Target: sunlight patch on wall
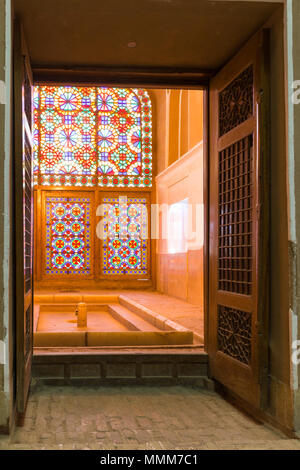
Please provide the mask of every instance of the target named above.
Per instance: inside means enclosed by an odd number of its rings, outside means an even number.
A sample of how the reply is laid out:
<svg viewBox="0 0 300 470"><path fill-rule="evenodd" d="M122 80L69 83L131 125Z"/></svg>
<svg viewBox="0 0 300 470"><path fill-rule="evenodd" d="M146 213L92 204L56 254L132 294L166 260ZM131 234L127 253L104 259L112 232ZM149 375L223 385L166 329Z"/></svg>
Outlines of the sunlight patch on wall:
<svg viewBox="0 0 300 470"><path fill-rule="evenodd" d="M168 253L172 254L179 253L186 253L188 246L187 234L188 222L188 198L175 203L170 206L168 216Z"/></svg>

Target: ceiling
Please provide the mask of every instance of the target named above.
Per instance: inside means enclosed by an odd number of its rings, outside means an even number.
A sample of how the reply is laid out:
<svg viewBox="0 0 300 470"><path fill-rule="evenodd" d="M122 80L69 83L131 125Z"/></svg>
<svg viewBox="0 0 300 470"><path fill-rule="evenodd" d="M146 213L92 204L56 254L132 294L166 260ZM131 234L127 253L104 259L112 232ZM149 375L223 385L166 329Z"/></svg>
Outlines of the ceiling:
<svg viewBox="0 0 300 470"><path fill-rule="evenodd" d="M279 6L278 1L270 2L186 0L29 0L14 0L15 12L22 20L33 66L68 67L79 66L151 68L208 69L218 70L238 49L272 14ZM137 47L128 47L129 42L135 42Z"/></svg>

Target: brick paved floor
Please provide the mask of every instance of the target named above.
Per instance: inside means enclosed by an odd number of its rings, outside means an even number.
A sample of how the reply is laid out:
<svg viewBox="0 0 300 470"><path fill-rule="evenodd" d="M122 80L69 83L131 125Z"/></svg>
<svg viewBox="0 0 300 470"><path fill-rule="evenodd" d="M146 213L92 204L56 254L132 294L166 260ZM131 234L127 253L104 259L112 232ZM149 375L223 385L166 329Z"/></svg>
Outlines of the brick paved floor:
<svg viewBox="0 0 300 470"><path fill-rule="evenodd" d="M229 404L214 392L186 387L61 387L34 385L29 400L24 428L19 428L11 438L0 437L0 449L113 449L288 449L300 449L300 441L288 439L280 433L265 426L256 423Z"/></svg>

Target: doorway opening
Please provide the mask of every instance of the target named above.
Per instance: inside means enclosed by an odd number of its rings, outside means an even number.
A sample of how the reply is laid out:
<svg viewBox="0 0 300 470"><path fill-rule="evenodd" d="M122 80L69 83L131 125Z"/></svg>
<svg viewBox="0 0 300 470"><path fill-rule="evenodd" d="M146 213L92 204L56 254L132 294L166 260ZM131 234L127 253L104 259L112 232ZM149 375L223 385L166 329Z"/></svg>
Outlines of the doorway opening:
<svg viewBox="0 0 300 470"><path fill-rule="evenodd" d="M282 18L271 17L281 7L270 2L233 2L229 10L226 2L200 4L159 6L161 14L152 9L152 20L146 24L142 20L137 45L149 44L148 48L136 48L136 53L120 44L115 44L113 49L102 45L110 35L98 34L98 25L89 28L90 36L85 33L80 8L69 22L66 35L65 24L49 20L53 12L49 5L24 7L24 2L16 2L18 13L24 22L29 42L35 83L40 85L67 84L72 87L99 86L145 87L152 104L153 130L153 179L151 187L113 188L106 197L113 198L119 193L127 197L149 198L144 205L167 204L170 208L170 216L165 223L167 232L178 230L179 236L164 240L151 216L148 231L160 234L157 238L150 238L150 271L135 278L127 272L120 274L121 278L104 277L101 250L95 250L93 269L98 269L98 285L94 288L88 276L77 287L70 268L63 285L59 281L50 293L48 279L36 276L35 302L47 304L45 295L55 304L57 295L65 308L64 296L71 306L72 321L79 303L99 305L99 298L87 303L82 293L111 295L125 295L145 309L167 316L162 297L154 289L174 299L169 319L203 337L204 333L185 321L192 318L200 319L198 302L200 290L194 286L203 285L198 267L205 247L206 274L209 261L209 292L207 275L205 294L202 298L206 305L205 338L207 342L211 376L257 409L268 399L269 369L268 346L269 239L268 166L270 120L270 57L274 71L280 70L283 55L274 38L280 35ZM19 110L23 98L22 115L15 113L16 192L22 190L22 196L16 198L16 251L21 254L15 263L21 272L16 283L17 379L17 387L22 395L17 408L22 411L29 384L32 346L32 300L29 294L25 299L31 279L30 225L21 212L31 209L23 206L23 194L30 205L30 186L23 189L20 160L31 162L31 141L23 137L29 127L21 122L28 110L28 93L30 81L24 77L23 57L27 56L25 68L30 69L30 61L21 38L15 38L15 85L14 102ZM193 163L199 156L202 138L194 140L193 119L187 111L198 101L193 90L181 90L180 86L209 87L205 144L209 139L209 155L203 158L206 187L204 186L205 206L200 198L199 214L205 212L205 243L193 245L193 241L184 237L182 228L199 182ZM121 13L124 6L120 1L119 9L94 16L94 8L84 12L90 16L90 23L111 14L119 19L125 38L130 28L123 20L127 12ZM94 208L98 207L98 198L106 195L97 180L95 184ZM194 307L183 316L183 303L175 305L175 296ZM271 93L279 97L284 86L278 82L272 85ZM41 228L35 240L47 250L46 233L43 241ZM43 187L42 192L71 191L57 184L51 191ZM86 184L79 188L84 199L92 190ZM35 215L36 225L43 219L43 211ZM74 136L64 134L61 139L71 142ZM54 24L56 34L47 34L48 28ZM175 376L168 364L166 377ZM165 220L162 210L154 220ZM136 367L137 377L142 377L141 367ZM71 211L70 200L75 194L66 196ZM101 246L101 240L96 236L94 242ZM272 136L276 135L273 118ZM99 179L97 159L95 174ZM103 53L95 63L100 49ZM36 269L44 270L42 262ZM178 119L172 120L178 109ZM172 128L178 131L170 137ZM99 215L94 225L104 216ZM135 14L129 20L136 22ZM273 144L273 150L281 147ZM188 130L183 126L188 122ZM25 244L25 264L23 257Z"/></svg>
<svg viewBox="0 0 300 470"><path fill-rule="evenodd" d="M203 259L204 227L203 126L203 90L153 89L41 84L34 87L33 111L34 243L34 346L37 353L45 348L80 347L192 346L204 343L204 264Z"/></svg>

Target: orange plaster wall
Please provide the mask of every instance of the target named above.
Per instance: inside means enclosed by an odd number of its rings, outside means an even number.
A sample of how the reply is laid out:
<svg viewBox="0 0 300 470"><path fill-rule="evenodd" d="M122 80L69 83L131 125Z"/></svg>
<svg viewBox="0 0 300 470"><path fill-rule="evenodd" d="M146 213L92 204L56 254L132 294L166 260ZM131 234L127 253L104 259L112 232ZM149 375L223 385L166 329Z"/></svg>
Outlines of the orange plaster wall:
<svg viewBox="0 0 300 470"><path fill-rule="evenodd" d="M203 233L199 234L203 229L203 217L200 226L196 227L194 219L197 205L199 211L203 206L203 152L202 141L163 172L159 174L156 180L157 186L157 203L170 205L188 198L189 204L191 205L193 213L193 231L197 231L200 240L189 240L186 252L178 253L169 253L168 240L161 239L162 235L162 223L160 223L160 238L157 242L157 287L158 291L177 297L199 306L203 306ZM162 215L159 220L162 222Z"/></svg>
<svg viewBox="0 0 300 470"><path fill-rule="evenodd" d="M188 198L188 202L192 205L193 217L195 213L197 204L203 208L203 92L199 90L155 90L154 94L158 112L156 126L158 133L156 152L158 175L156 179L156 202L160 205L165 204L169 206ZM169 253L168 241L162 239L162 212L160 218L160 238L157 242L156 251L157 291L180 298L198 306L203 306L203 218L201 225L197 230L202 232L200 238L196 241L191 240L188 244L185 252ZM163 129L164 139L160 135ZM194 232L197 227L193 226Z"/></svg>

